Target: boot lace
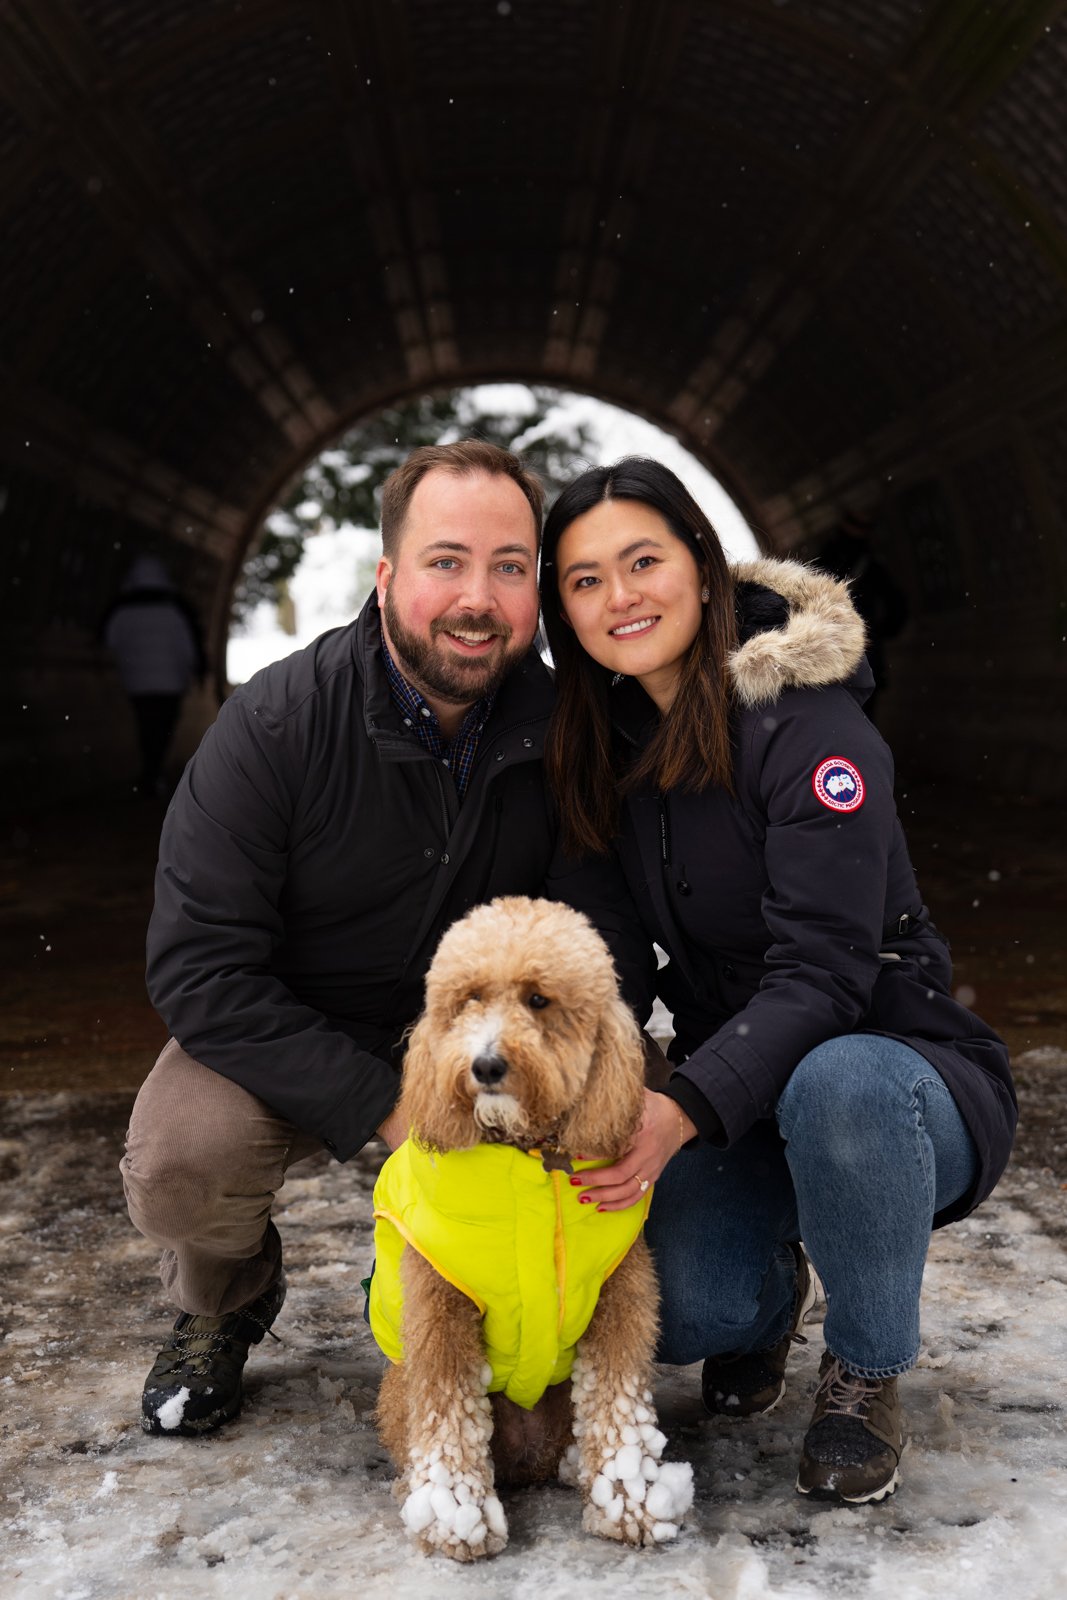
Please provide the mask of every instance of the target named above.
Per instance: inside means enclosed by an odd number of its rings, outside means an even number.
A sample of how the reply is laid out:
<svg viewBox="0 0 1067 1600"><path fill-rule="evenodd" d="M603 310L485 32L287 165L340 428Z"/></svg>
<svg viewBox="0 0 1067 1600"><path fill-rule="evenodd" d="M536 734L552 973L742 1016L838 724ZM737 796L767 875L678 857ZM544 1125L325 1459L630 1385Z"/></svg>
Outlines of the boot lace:
<svg viewBox="0 0 1067 1600"><path fill-rule="evenodd" d="M246 1347L251 1342L249 1337L242 1334L241 1322L252 1322L277 1342L282 1342L260 1316L249 1308L242 1312L218 1320L192 1316L183 1327L174 1329L166 1341L157 1364L157 1371L182 1372L201 1377L209 1376L215 1358L233 1355L235 1343Z"/></svg>
<svg viewBox="0 0 1067 1600"><path fill-rule="evenodd" d="M816 1405L823 1401L823 1415L834 1416L857 1417L864 1421L868 1414L871 1401L882 1389L882 1380L863 1378L848 1372L835 1357L829 1366L816 1391Z"/></svg>

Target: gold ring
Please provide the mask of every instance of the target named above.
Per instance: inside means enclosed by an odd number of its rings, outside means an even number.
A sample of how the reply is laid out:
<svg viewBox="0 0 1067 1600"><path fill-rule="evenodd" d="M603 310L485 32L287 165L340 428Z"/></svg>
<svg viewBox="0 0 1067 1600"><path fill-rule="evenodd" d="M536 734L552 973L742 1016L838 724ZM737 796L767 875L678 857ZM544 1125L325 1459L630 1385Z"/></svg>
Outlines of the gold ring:
<svg viewBox="0 0 1067 1600"><path fill-rule="evenodd" d="M649 1180L641 1178L639 1175L635 1174L634 1177L636 1182L638 1183L639 1189L642 1194L646 1192L650 1185Z"/></svg>

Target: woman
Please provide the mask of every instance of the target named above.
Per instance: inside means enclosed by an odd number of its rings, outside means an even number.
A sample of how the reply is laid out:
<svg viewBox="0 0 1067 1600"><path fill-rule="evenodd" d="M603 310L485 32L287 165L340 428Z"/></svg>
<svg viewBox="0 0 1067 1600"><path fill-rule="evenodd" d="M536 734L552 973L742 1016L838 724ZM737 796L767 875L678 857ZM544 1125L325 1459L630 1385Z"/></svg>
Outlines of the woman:
<svg viewBox="0 0 1067 1600"><path fill-rule="evenodd" d="M541 602L558 676L558 703L545 755L560 806L566 851L584 864L558 878L553 891L587 912L611 944L628 997L645 1018L657 991L674 1014L673 1072L661 1092L649 1092L638 1140L621 1162L579 1179L587 1202L617 1210L658 1181L648 1227L663 1290L660 1359L678 1364L703 1359L703 1399L713 1413L747 1417L769 1409L783 1394L787 1352L814 1294L801 1239L827 1291L826 1351L796 1487L803 1493L856 1502L882 1498L895 1489L904 1437L896 1381L918 1358L920 1285L931 1229L963 1216L991 1191L1007 1160L1017 1113L1003 1041L951 996L949 955L921 900L893 803L891 754L861 709L873 681L863 657L863 628L841 583L794 563L765 560L729 570L713 529L680 481L660 463L634 458L584 473L559 496L545 526ZM652 940L670 956L657 974Z"/></svg>

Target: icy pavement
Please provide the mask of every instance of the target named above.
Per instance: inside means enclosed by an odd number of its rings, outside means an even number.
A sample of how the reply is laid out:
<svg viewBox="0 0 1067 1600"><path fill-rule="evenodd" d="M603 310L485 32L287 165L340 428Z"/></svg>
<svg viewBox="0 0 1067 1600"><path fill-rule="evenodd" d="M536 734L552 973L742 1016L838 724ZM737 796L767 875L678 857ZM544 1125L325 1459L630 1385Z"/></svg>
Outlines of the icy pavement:
<svg viewBox="0 0 1067 1600"><path fill-rule="evenodd" d="M0 1590L12 1600L180 1600L330 1600L334 1597L617 1597L705 1596L707 1600L925 1600L934 1595L981 1600L1062 1600L1067 1596L1067 1433L1063 1400L1067 1355L1067 1173L1017 1168L976 1216L936 1236L927 1274L922 1365L904 1381L912 1434L901 1491L882 1507L846 1510L808 1504L794 1493L795 1460L822 1342L817 1321L792 1362L790 1390L778 1411L757 1423L715 1423L700 1411L698 1369L662 1375L657 1395L672 1454L695 1463L697 1503L676 1545L637 1553L581 1535L574 1493L555 1488L505 1496L513 1537L503 1555L472 1569L421 1556L407 1543L389 1487L391 1472L370 1422L381 1360L361 1319L359 1280L369 1267L371 1161L298 1167L279 1200L291 1289L277 1329L284 1341L253 1350L244 1415L220 1435L200 1441L147 1438L136 1425L141 1380L171 1319L154 1274L155 1253L127 1224L116 1170L129 1095L61 1094L1 1098L0 1359L0 1492L6 1523L0 1547Z"/></svg>

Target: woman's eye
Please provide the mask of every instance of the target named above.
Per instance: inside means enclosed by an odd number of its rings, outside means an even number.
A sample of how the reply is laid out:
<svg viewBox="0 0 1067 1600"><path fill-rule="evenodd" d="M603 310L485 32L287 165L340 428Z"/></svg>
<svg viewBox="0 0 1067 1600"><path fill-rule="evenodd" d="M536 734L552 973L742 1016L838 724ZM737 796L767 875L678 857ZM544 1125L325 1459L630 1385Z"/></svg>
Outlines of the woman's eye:
<svg viewBox="0 0 1067 1600"><path fill-rule="evenodd" d="M648 565L654 564L656 558L649 556L644 556L637 559L634 565L634 570L641 570Z"/></svg>
<svg viewBox="0 0 1067 1600"><path fill-rule="evenodd" d="M576 590L582 590L593 586L597 581L596 577L586 576L577 580L574 586Z"/></svg>
<svg viewBox="0 0 1067 1600"><path fill-rule="evenodd" d="M539 993L534 993L529 997L528 1002L529 1006L533 1009L538 1010L546 1008L550 1003L549 999Z"/></svg>

